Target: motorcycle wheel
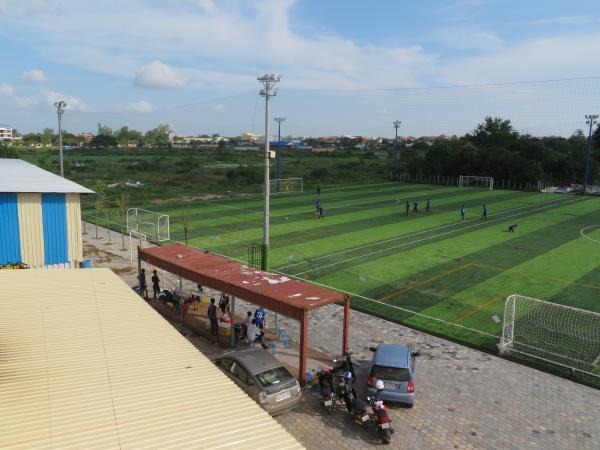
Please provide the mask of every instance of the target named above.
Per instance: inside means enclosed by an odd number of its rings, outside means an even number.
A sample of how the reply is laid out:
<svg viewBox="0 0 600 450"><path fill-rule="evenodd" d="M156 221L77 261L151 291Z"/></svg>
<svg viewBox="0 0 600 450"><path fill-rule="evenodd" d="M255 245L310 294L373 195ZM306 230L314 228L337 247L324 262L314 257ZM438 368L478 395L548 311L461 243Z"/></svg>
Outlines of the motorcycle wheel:
<svg viewBox="0 0 600 450"><path fill-rule="evenodd" d="M382 430L383 432L383 440L385 444L390 444L391 440L391 434L389 429Z"/></svg>

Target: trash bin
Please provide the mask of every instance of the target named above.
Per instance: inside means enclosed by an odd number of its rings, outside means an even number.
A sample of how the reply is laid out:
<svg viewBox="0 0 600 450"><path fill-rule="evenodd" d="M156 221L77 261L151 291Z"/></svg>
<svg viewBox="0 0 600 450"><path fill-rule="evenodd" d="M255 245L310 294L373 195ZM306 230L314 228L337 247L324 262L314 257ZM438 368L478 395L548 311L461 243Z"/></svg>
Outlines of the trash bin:
<svg viewBox="0 0 600 450"><path fill-rule="evenodd" d="M88 268L92 268L92 264L90 260L85 260L81 262L81 268L85 268L84 269Z"/></svg>

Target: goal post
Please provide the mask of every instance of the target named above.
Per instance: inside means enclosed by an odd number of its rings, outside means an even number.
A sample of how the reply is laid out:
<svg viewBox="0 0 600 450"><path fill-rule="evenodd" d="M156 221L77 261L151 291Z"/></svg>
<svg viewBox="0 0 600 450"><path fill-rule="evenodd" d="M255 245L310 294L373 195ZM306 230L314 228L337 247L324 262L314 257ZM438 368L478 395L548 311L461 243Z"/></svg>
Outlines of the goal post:
<svg viewBox="0 0 600 450"><path fill-rule="evenodd" d="M136 233L144 236L149 240L156 242L160 242L170 240L170 219L169 215L140 208L129 208L127 211L127 231Z"/></svg>
<svg viewBox="0 0 600 450"><path fill-rule="evenodd" d="M303 178L286 178L282 179L270 179L270 192L273 193L303 192ZM263 190L264 192L264 185Z"/></svg>
<svg viewBox="0 0 600 450"><path fill-rule="evenodd" d="M515 294L508 297L505 306L501 340L498 346L500 353L535 360L600 378L600 314L593 312Z"/></svg>
<svg viewBox="0 0 600 450"><path fill-rule="evenodd" d="M481 188L486 189L493 190L494 184L494 177L470 176L460 175L459 179L459 183L458 187L461 188L468 187Z"/></svg>

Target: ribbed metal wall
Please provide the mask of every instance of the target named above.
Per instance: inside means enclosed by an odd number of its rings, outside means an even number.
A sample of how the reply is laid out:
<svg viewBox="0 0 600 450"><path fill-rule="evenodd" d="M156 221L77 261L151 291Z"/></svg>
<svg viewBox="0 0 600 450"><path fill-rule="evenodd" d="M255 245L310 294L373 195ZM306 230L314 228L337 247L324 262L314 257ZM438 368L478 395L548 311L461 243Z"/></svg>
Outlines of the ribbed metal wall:
<svg viewBox="0 0 600 450"><path fill-rule="evenodd" d="M18 204L17 195L12 193L0 193L0 264L9 264L21 262L21 255L19 233L18 210Z"/></svg>
<svg viewBox="0 0 600 450"><path fill-rule="evenodd" d="M42 209L44 236L45 265L68 262L67 223L65 194L51 193L42 193Z"/></svg>
<svg viewBox="0 0 600 450"><path fill-rule="evenodd" d="M44 234L42 216L42 202L40 193L17 193L18 207L19 227L21 254L21 261L27 264L31 267L37 266L41 266L45 264L44 246Z"/></svg>
<svg viewBox="0 0 600 450"><path fill-rule="evenodd" d="M66 211L68 250L68 259L72 262L78 262L83 260L83 253L81 219L80 199L79 194L75 193L70 194L66 194Z"/></svg>

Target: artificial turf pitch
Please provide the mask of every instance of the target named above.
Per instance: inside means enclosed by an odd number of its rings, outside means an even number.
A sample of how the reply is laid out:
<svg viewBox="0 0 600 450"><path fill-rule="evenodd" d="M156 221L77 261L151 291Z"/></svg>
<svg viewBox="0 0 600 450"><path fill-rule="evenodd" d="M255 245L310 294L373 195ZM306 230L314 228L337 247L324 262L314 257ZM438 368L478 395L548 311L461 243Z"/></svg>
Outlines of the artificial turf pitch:
<svg viewBox="0 0 600 450"><path fill-rule="evenodd" d="M496 191L415 184L383 183L379 184L322 189L320 198L326 218L317 219L314 210L315 192L275 194L271 198L271 270L304 279L350 293L353 307L403 324L479 346L495 349L500 337L505 298L514 293L594 311L600 312L600 198L501 190ZM245 261L250 243L262 243L262 196L251 196L155 206L149 209L171 214L171 239L183 242L182 213L186 211L190 218L188 244ZM405 201L419 201L419 214L406 215ZM488 207L488 221L480 219L483 203ZM514 234L506 230L511 223L519 224ZM459 211L462 204L466 209L465 219L461 221ZM431 199L431 212L425 213L425 201Z"/></svg>

